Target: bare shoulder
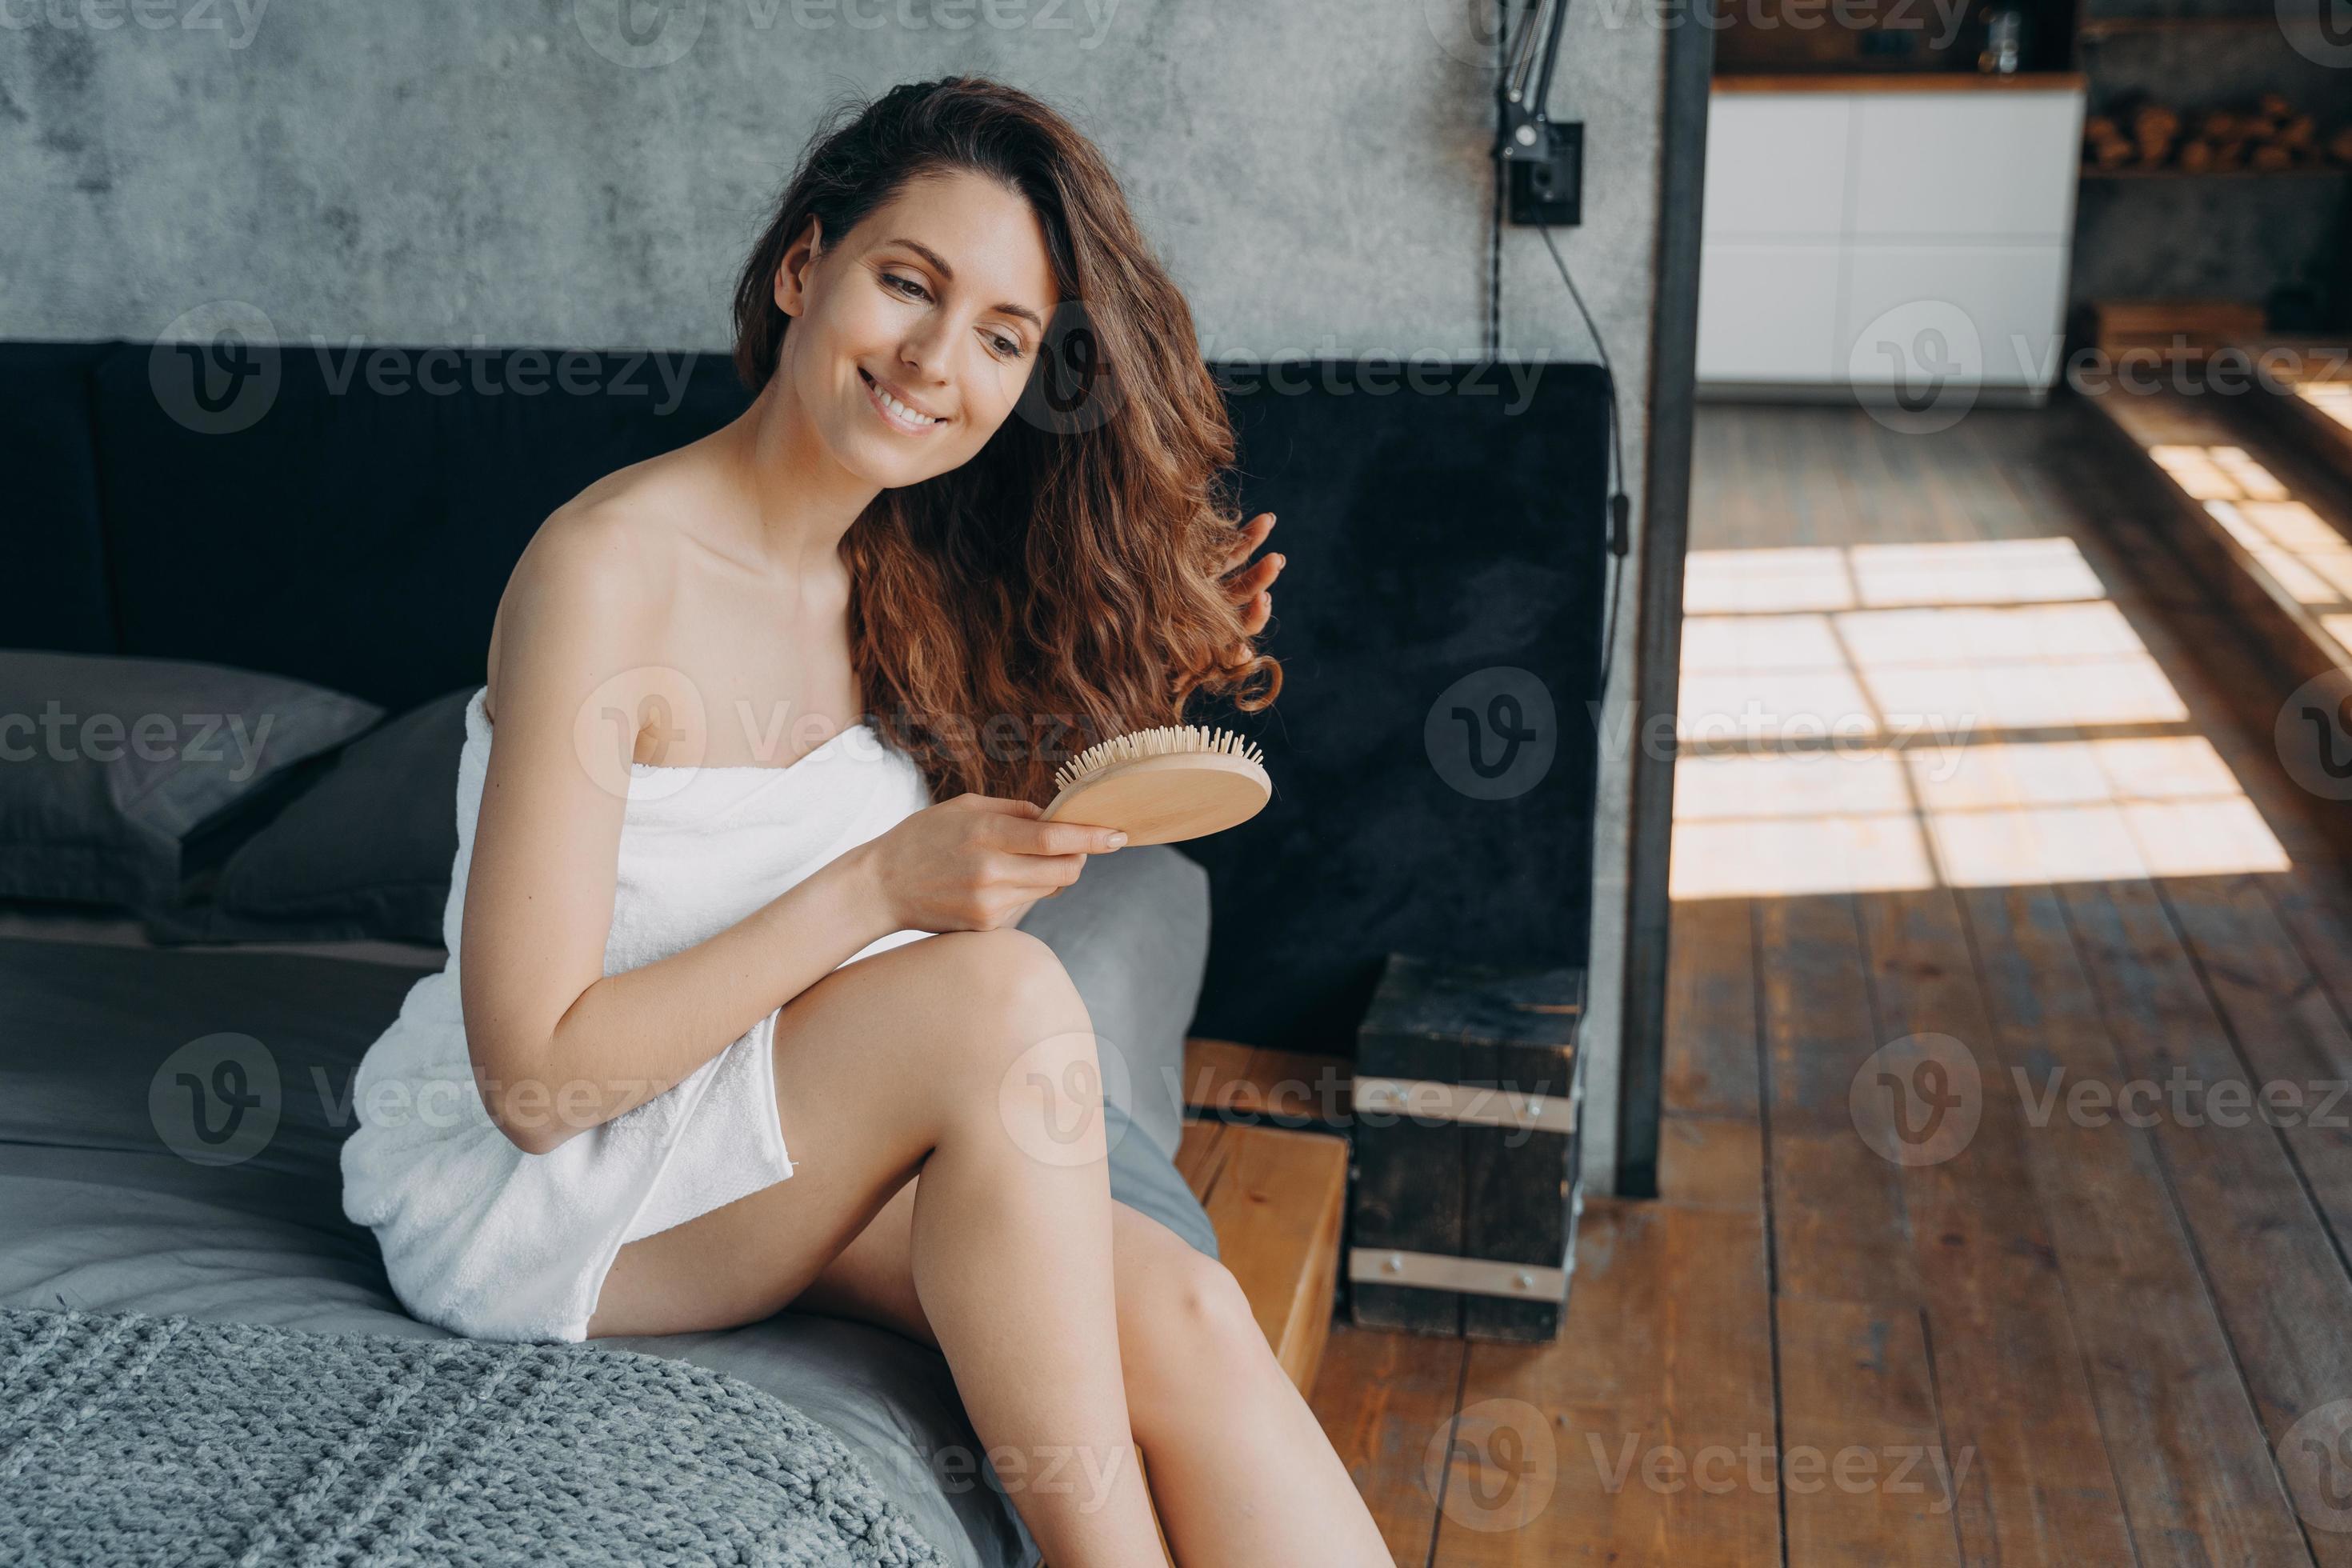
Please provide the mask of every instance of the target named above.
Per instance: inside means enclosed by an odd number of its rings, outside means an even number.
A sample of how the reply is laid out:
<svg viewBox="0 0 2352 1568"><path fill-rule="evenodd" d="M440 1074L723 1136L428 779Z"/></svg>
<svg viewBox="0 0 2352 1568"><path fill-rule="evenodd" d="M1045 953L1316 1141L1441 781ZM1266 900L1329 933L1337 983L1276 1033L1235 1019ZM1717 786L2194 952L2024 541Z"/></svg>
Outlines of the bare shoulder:
<svg viewBox="0 0 2352 1568"><path fill-rule="evenodd" d="M675 597L691 483L667 454L601 478L548 516L521 552L501 595L492 627L486 668L495 689L503 645L517 636L535 636L549 626L600 625L617 637L648 649L659 644Z"/></svg>

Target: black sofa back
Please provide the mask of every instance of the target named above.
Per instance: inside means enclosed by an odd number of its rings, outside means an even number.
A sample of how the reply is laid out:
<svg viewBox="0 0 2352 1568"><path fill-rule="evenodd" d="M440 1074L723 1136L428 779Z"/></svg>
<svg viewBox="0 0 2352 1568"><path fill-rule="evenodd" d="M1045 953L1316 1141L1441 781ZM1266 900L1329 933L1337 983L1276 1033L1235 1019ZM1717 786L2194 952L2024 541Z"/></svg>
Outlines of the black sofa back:
<svg viewBox="0 0 2352 1568"><path fill-rule="evenodd" d="M1392 950L1503 963L1582 963L1587 942L1595 732L1588 713L1600 656L1607 403L1601 372L1586 364L1295 362L1213 363L1240 433L1237 491L1246 510L1279 513L1270 547L1286 554L1268 647L1286 667L1281 700L1259 716L1205 703L1193 718L1238 728L1263 745L1276 795L1249 824L1181 847L1211 872L1214 905L1210 971L1194 1032L1276 1047L1347 1053L1383 954ZM401 710L484 677L490 621L513 561L547 514L599 476L716 429L747 404L724 356L489 349L304 346L244 351L198 381L179 345L0 342L0 462L11 479L0 646L206 660L296 675Z"/></svg>

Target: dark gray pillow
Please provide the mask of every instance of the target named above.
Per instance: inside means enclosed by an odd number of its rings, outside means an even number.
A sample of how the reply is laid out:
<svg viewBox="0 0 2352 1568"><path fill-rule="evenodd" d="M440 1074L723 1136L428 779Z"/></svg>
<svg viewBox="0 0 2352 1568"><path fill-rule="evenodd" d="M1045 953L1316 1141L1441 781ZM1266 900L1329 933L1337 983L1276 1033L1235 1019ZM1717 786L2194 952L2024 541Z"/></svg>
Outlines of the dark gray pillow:
<svg viewBox="0 0 2352 1568"><path fill-rule="evenodd" d="M438 944L457 849L456 792L467 702L477 687L468 685L403 714L343 748L299 794L226 857L204 906L168 912L149 921L150 937L161 941L329 941L374 939Z"/></svg>
<svg viewBox="0 0 2352 1568"><path fill-rule="evenodd" d="M282 784L289 770L365 731L383 717L383 709L358 698L290 678L212 663L10 649L0 650L0 897L107 905L142 911L168 909L183 901L184 849L193 837Z"/></svg>

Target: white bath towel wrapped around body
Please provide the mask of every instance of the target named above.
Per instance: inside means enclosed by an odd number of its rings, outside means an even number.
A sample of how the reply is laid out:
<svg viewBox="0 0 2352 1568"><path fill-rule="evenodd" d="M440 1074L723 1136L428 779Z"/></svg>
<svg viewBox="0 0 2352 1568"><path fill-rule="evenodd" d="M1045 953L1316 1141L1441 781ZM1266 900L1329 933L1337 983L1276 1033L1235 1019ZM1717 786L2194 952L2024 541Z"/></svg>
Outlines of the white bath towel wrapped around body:
<svg viewBox="0 0 2352 1568"><path fill-rule="evenodd" d="M793 1168L778 1123L772 1051L773 1012L666 1093L541 1155L525 1155L490 1121L470 1068L459 997L460 920L491 739L484 687L467 701L457 791L457 850L443 928L448 963L412 986L395 1020L367 1051L356 1079L352 1109L360 1123L341 1152L346 1215L376 1232L394 1290L413 1316L464 1335L498 1340L582 1340L617 1249L788 1178ZM719 933L854 846L877 837L929 802L921 771L869 723L848 727L789 766L679 768L634 763L618 848L614 916L603 963L607 975L649 963ZM911 929L879 937L844 963L924 937Z"/></svg>

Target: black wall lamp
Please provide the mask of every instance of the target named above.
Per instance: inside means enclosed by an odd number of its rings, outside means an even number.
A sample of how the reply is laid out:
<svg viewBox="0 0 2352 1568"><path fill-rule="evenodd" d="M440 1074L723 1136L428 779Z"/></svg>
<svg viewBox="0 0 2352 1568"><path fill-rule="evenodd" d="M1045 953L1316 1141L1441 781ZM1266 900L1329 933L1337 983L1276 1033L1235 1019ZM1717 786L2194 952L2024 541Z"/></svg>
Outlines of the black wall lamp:
<svg viewBox="0 0 2352 1568"><path fill-rule="evenodd" d="M1500 125L1496 153L1508 172L1507 216L1511 224L1526 226L1572 226L1580 224L1582 122L1551 122L1544 112L1567 9L1566 0L1534 0L1524 15L1498 86ZM1538 38L1541 42L1539 69L1537 57Z"/></svg>

